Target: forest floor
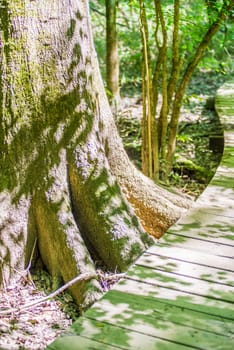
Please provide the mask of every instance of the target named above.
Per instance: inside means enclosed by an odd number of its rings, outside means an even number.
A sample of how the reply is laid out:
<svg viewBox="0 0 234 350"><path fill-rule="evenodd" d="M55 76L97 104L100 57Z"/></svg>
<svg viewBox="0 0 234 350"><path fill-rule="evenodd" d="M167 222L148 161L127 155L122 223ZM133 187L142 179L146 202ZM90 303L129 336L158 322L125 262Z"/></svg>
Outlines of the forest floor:
<svg viewBox="0 0 234 350"><path fill-rule="evenodd" d="M27 276L19 275L19 279L11 285L0 290L0 350L38 350L43 349L49 344L60 334L65 331L80 314L78 308L68 293L64 292L55 298L44 301L44 297L51 292L50 287L51 283L49 275L43 271L38 271L32 280ZM196 198L202 192L214 173L221 155L211 144L210 135L215 135L220 132L212 98L212 94L218 86L214 79L207 76L206 81L195 78L195 82L192 86L185 101L182 113L178 140L177 161L181 165L171 173L171 185L176 187ZM125 97L123 101L123 108L116 118L120 133L123 139L127 152L135 164L140 167L140 134L141 100L136 97ZM104 292L118 279L115 275L112 279L108 273L99 278ZM29 306L30 302L37 302L34 306ZM206 91L206 95L200 94L201 90ZM187 164L192 162L192 168ZM203 82L204 88L200 89Z"/></svg>
<svg viewBox="0 0 234 350"><path fill-rule="evenodd" d="M33 349L43 349L71 324L72 320L69 314L63 310L63 303L59 300L49 300L27 308L23 310L20 310L23 306L31 302L40 300L47 294L39 289L31 282L20 277L16 282L0 291L0 302L1 306L0 317L0 349L14 350ZM3 315L3 310L9 310L9 313Z"/></svg>
<svg viewBox="0 0 234 350"><path fill-rule="evenodd" d="M44 349L55 339L71 325L73 321L80 316L80 311L69 293L65 291L53 298L49 298L51 291L51 279L48 273L41 270L32 275L28 273L26 274L19 273L19 278L9 285L0 290L0 350L39 350ZM108 291L112 285L116 283L122 275L114 273L98 270L99 282L104 293Z"/></svg>

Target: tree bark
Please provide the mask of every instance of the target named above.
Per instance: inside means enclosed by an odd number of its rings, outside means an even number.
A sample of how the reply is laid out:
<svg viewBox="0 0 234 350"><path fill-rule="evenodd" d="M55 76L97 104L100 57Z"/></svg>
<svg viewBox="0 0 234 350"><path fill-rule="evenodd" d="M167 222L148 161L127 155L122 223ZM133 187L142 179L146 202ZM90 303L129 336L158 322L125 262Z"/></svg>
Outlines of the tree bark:
<svg viewBox="0 0 234 350"><path fill-rule="evenodd" d="M119 78L119 68L118 45L118 41L116 23L116 15L118 0L106 0L106 76L107 88L110 94L109 97L109 101L116 110L120 104Z"/></svg>
<svg viewBox="0 0 234 350"><path fill-rule="evenodd" d="M152 99L151 96L152 92L151 73L150 60L148 42L148 31L144 1L140 1L140 23L142 42L142 79L142 87L143 95L142 93L143 105L143 109L142 132L142 169L143 173L151 178L153 177L153 166L152 143L152 114L151 103Z"/></svg>
<svg viewBox="0 0 234 350"><path fill-rule="evenodd" d="M0 41L1 45L0 60L0 121L1 125L0 164L1 169L0 180L0 282L8 283L17 270L23 270L28 264L36 241L37 248L33 257L34 265L39 258L52 276L54 288L82 273L95 274L97 260L109 269L123 271L153 242L146 230L156 237L161 235L183 212L190 202L157 187L134 167L127 157L113 120L100 75L90 27L88 4L87 0L52 0L48 3L44 0L17 0L13 1L1 0L0 23ZM100 288L95 278L79 281L69 289L78 304L85 307L94 301L100 294Z"/></svg>
<svg viewBox="0 0 234 350"><path fill-rule="evenodd" d="M180 55L179 45L180 41L179 27L180 19L180 0L175 0L174 3L174 11L173 30L172 51L172 65L169 79L168 84L168 101L167 112L169 115L171 105L173 98L173 96L176 90L177 84L182 66L183 61L181 56Z"/></svg>
<svg viewBox="0 0 234 350"><path fill-rule="evenodd" d="M155 7L156 17L158 20L161 27L162 39L162 43L159 49L162 56L161 72L162 80L162 104L158 123L159 137L159 150L161 162L161 169L160 169L163 179L165 170L166 142L168 120L168 94L167 87L168 83L167 74L167 44L168 46L167 39L167 34L166 25L163 14L161 1L155 1Z"/></svg>
<svg viewBox="0 0 234 350"><path fill-rule="evenodd" d="M142 169L143 173L156 181L158 180L159 172L158 145L157 131L156 126L154 106L154 94L152 83L151 62L149 46L148 33L148 25L147 21L145 5L144 1L140 1L140 23L142 43L142 101L143 108L142 123Z"/></svg>

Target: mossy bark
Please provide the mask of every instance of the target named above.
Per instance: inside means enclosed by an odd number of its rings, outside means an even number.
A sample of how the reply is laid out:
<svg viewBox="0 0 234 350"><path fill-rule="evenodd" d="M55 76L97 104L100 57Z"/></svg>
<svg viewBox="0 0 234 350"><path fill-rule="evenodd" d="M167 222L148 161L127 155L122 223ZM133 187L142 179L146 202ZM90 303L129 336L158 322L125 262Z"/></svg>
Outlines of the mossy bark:
<svg viewBox="0 0 234 350"><path fill-rule="evenodd" d="M0 85L1 126L0 163L1 168L0 181L0 243L1 279L7 283L12 277L17 269L24 269L28 263L36 241L37 247L34 261L39 257L52 276L54 287L63 282L67 282L81 273L88 272L93 276L96 268L94 259L98 259L110 269L124 271L152 242L135 213L139 214L140 219L149 232L156 236L161 235L165 229L179 217L183 205L177 205L181 200L156 187L138 172L129 161L117 132L104 91L99 71L90 29L88 3L84 0L57 0L45 1L1 0L0 25L0 40L1 44L0 65L1 76ZM95 277L87 281L81 281L69 289L78 304L88 305L101 293Z"/></svg>

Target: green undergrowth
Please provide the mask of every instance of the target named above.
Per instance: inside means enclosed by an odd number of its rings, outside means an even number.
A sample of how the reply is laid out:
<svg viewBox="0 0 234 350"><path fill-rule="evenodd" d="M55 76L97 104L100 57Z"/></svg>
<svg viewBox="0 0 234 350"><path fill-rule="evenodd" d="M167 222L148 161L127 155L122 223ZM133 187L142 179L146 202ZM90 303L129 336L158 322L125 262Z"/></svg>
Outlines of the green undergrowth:
<svg viewBox="0 0 234 350"><path fill-rule="evenodd" d="M66 314L68 318L72 319L72 321L75 321L80 315L80 311L78 307L75 303L72 297L68 291L65 291L54 298L57 300L60 306L60 309ZM34 271L33 272L32 278L38 290L44 291L48 296L51 292L52 286L52 281L51 277L48 272L47 272L43 269L38 268L40 269L38 269Z"/></svg>
<svg viewBox="0 0 234 350"><path fill-rule="evenodd" d="M197 197L203 191L214 175L221 159L223 147L223 137L222 128L214 108L214 96L216 91L226 78L222 75L218 75L211 72L204 73L198 71L194 77L185 97L179 127L177 139L177 147L174 165L169 180L169 186L175 187L195 197ZM133 105L123 110L116 116L116 120L119 131L124 143L126 151L131 159L140 170L141 166L141 111L138 104L141 103L136 93L136 97L132 99Z"/></svg>

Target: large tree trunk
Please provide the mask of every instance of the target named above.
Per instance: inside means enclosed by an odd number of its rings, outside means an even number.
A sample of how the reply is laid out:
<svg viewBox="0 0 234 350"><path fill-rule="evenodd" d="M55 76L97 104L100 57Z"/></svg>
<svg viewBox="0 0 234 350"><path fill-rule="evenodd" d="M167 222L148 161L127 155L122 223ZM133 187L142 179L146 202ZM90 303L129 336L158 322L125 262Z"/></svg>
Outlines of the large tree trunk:
<svg viewBox="0 0 234 350"><path fill-rule="evenodd" d="M100 293L100 288L95 278L95 260L99 260L109 269L123 271L153 242L145 230L158 237L181 215L188 202L157 187L147 178L137 171L127 157L115 126L103 87L99 71L90 28L87 0L13 0L0 0L0 41L1 45L0 66L0 104L1 110L0 157L0 254L1 264L0 281L9 282L17 269L24 269L28 263L36 243L33 262L40 258L52 276L54 288L62 282L66 282L78 275L86 272L90 273L90 280L79 281L70 290L77 303L85 306L91 303Z"/></svg>

